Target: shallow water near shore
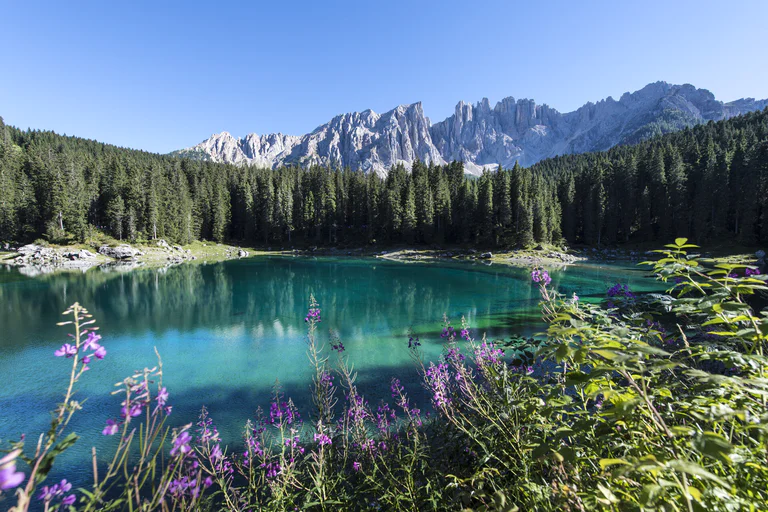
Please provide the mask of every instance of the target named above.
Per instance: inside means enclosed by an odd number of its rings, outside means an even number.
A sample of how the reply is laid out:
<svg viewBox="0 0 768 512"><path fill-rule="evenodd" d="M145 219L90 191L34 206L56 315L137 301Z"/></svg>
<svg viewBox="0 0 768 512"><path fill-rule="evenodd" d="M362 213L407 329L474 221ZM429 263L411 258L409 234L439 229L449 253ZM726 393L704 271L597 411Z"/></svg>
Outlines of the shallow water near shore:
<svg viewBox="0 0 768 512"><path fill-rule="evenodd" d="M201 407L206 405L226 444L237 445L246 419L253 418L257 407L267 409L277 381L286 397L292 397L305 417L309 410L308 394L311 372L306 354L306 310L312 293L322 309L321 340L328 340L328 328L337 332L346 348L345 354L358 373L358 389L372 404L389 399L390 377L397 376L418 401L425 401L407 346L409 328L420 337L425 359L436 359L444 347L440 336L443 313L457 326L464 315L475 338L507 339L514 334L529 336L543 330L538 311L538 293L526 269L496 265L453 263L412 264L374 259L263 257L120 273L92 269L84 273L62 273L29 278L12 269L0 269L0 369L5 385L0 388L0 440L7 442L26 434L30 446L48 426L50 412L63 395L70 365L52 354L67 338L67 328L55 326L66 307L77 300L96 317L108 355L103 361L95 361L82 379L77 398L85 403L70 425L82 438L59 462L53 473L84 484L90 476L90 447L95 445L103 461L117 440L100 435L106 419L118 417L120 398L109 395L115 384L136 370L156 365L155 347L163 358L164 382L170 393L172 426L195 422ZM608 287L620 281L638 292L664 289L643 270L617 265L582 264L551 271L552 285L568 295L575 291L583 300L602 300Z"/></svg>

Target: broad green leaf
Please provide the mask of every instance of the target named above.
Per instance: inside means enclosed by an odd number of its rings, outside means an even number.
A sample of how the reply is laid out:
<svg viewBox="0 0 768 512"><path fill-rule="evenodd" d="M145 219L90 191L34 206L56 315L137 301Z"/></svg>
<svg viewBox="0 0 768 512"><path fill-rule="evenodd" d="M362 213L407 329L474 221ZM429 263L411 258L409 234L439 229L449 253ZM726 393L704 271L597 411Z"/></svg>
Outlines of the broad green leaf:
<svg viewBox="0 0 768 512"><path fill-rule="evenodd" d="M631 465L630 463L622 459L600 459L599 464L602 470L614 465Z"/></svg>
<svg viewBox="0 0 768 512"><path fill-rule="evenodd" d="M706 432L696 437L692 442L693 447L704 455L729 464L732 462L729 456L733 449L730 443L722 436L713 432Z"/></svg>
<svg viewBox="0 0 768 512"><path fill-rule="evenodd" d="M729 489L730 485L725 481L697 464L682 460L673 460L667 463L667 467L671 469L714 482L724 488Z"/></svg>

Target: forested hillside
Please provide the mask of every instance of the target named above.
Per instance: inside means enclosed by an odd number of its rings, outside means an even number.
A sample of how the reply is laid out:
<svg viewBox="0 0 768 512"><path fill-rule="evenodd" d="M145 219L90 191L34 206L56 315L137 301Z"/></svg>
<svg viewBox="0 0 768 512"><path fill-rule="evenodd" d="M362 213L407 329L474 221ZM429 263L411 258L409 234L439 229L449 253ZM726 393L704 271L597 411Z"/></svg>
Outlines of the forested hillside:
<svg viewBox="0 0 768 512"><path fill-rule="evenodd" d="M263 169L182 159L120 148L88 140L39 131L23 131L0 124L0 240L25 241L44 236L50 240L87 239L97 228L123 241L160 238L183 243L198 239L264 244L447 243L474 243L489 247L518 245L565 240L590 244L666 240L674 236L688 236L698 241L731 237L747 244L768 241L768 110L665 135L634 146L621 146L602 153L564 156L540 162L530 168L517 167L466 178L461 162L438 166L415 163L411 172L395 166L385 178L348 169L302 168Z"/></svg>

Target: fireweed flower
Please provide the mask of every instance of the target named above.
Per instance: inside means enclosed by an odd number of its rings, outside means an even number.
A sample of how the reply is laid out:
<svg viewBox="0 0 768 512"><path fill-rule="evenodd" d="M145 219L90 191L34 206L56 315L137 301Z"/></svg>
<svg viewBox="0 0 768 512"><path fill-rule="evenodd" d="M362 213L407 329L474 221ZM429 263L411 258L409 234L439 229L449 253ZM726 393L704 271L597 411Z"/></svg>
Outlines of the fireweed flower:
<svg viewBox="0 0 768 512"><path fill-rule="evenodd" d="M283 401L284 402L272 402L270 406L270 424L291 424L295 421L299 421L300 417L297 411L293 408L291 403Z"/></svg>
<svg viewBox="0 0 768 512"><path fill-rule="evenodd" d="M504 351L500 348L496 348L493 342L488 342L484 341L475 351L475 357L478 367L483 367L489 364L497 364L504 355Z"/></svg>
<svg viewBox="0 0 768 512"><path fill-rule="evenodd" d="M121 415L123 418L134 417L140 416L142 412L142 408L141 404L134 403L125 405L121 408Z"/></svg>
<svg viewBox="0 0 768 512"><path fill-rule="evenodd" d="M166 415L170 415L171 411L171 406L166 405L169 397L169 393L165 387L163 387L159 390L155 400L157 401L157 405L154 409L153 414L157 413L160 409L166 411Z"/></svg>
<svg viewBox="0 0 768 512"><path fill-rule="evenodd" d="M430 390L431 390L433 403L438 407L446 407L451 401L449 394L449 388L450 376L448 364L440 363L437 365L430 363L430 367L426 370L425 376Z"/></svg>
<svg viewBox="0 0 768 512"><path fill-rule="evenodd" d="M414 349L420 346L421 344L418 337L410 336L409 335L408 348L410 349Z"/></svg>
<svg viewBox="0 0 768 512"><path fill-rule="evenodd" d="M94 352L93 354L97 359L102 360L103 360L106 355L107 351L106 350L103 346L99 346Z"/></svg>
<svg viewBox="0 0 768 512"><path fill-rule="evenodd" d="M450 347L444 357L446 362L461 362L465 360L465 355L461 354L459 349L456 347Z"/></svg>
<svg viewBox="0 0 768 512"><path fill-rule="evenodd" d="M0 459L0 491L8 490L19 486L23 481L25 477L24 473L16 471L16 459L21 452L21 449L16 449Z"/></svg>
<svg viewBox="0 0 768 512"><path fill-rule="evenodd" d="M333 376L331 373L327 371L323 371L321 375L320 382L322 386L328 389L332 388L333 386Z"/></svg>
<svg viewBox="0 0 768 512"><path fill-rule="evenodd" d="M206 445L210 443L218 443L220 438L218 431L208 413L207 409L203 406L197 425L198 443L202 445ZM166 391L164 387L162 391ZM158 394L158 399L161 397Z"/></svg>
<svg viewBox="0 0 768 512"><path fill-rule="evenodd" d="M55 351L54 355L58 357L67 356L65 357L70 358L77 354L77 348L69 343L61 345L61 348Z"/></svg>
<svg viewBox="0 0 768 512"><path fill-rule="evenodd" d="M38 496L38 500L48 503L60 498L71 490L72 486L65 478L61 482L50 487L46 486L42 487ZM75 494L62 497L62 504L66 506L72 505L76 499Z"/></svg>
<svg viewBox="0 0 768 512"><path fill-rule="evenodd" d="M323 433L319 433L321 434L314 434L314 440L316 443L317 441L320 446L331 445L332 441L330 437Z"/></svg>
<svg viewBox="0 0 768 512"><path fill-rule="evenodd" d="M87 334L88 335L83 345L83 349L87 351L90 350L97 350L101 346L98 342L101 338L101 336L92 331Z"/></svg>
<svg viewBox="0 0 768 512"><path fill-rule="evenodd" d="M360 462L356 461L352 463L353 470L357 472L361 470L362 466Z"/></svg>
<svg viewBox="0 0 768 512"><path fill-rule="evenodd" d="M377 428L383 433L387 432L389 428L391 421L389 420L397 418L396 417L395 411L390 408L388 404L383 403L377 408L376 418Z"/></svg>
<svg viewBox="0 0 768 512"><path fill-rule="evenodd" d="M610 297L625 297L631 299L637 298L636 296L630 289L628 285L621 285L620 283L616 283L613 287L609 288L607 295Z"/></svg>
<svg viewBox="0 0 768 512"><path fill-rule="evenodd" d="M317 323L321 322L320 308L311 307L308 312L306 316L304 321L308 323L311 322Z"/></svg>
<svg viewBox="0 0 768 512"><path fill-rule="evenodd" d="M540 269L534 269L531 273L531 277L533 282L540 283L544 286L548 286L551 282L551 278L546 270Z"/></svg>
<svg viewBox="0 0 768 512"><path fill-rule="evenodd" d="M284 440L284 445L289 448L298 450L299 454L303 454L305 450L300 444L300 436L294 435L293 437L289 437ZM296 433L296 429L291 429L292 434ZM314 439L317 440L317 434Z"/></svg>
<svg viewBox="0 0 768 512"><path fill-rule="evenodd" d="M172 457L180 453L183 456L190 452L191 448L189 444L192 438L186 430L182 430L173 440L173 447L170 453Z"/></svg>
<svg viewBox="0 0 768 512"><path fill-rule="evenodd" d="M107 419L105 428L101 431L103 435L108 436L114 435L118 433L120 425L119 423L112 419Z"/></svg>
<svg viewBox="0 0 768 512"><path fill-rule="evenodd" d="M280 473L282 469L281 465L277 462L273 462L271 463L267 463L261 464L260 468L261 467L266 469L266 477L269 479L273 479L277 477Z"/></svg>
<svg viewBox="0 0 768 512"><path fill-rule="evenodd" d="M441 335L441 338L447 339L451 339L455 338L455 331L453 327L449 325L447 325L447 326L443 328L443 331Z"/></svg>
<svg viewBox="0 0 768 512"><path fill-rule="evenodd" d="M349 409L347 413L350 420L354 423L362 423L370 415L367 411L367 403L362 396L357 395L353 387L353 391L346 397L349 403Z"/></svg>

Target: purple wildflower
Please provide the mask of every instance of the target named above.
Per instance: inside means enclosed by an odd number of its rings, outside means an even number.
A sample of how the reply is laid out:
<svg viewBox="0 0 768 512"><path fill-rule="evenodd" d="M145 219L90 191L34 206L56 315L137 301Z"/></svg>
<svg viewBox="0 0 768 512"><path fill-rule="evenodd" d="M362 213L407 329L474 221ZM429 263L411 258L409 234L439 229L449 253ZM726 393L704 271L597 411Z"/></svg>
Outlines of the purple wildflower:
<svg viewBox="0 0 768 512"><path fill-rule="evenodd" d="M142 412L142 408L141 404L135 403L131 404L125 405L121 408L121 415L123 418L134 417L140 416Z"/></svg>
<svg viewBox="0 0 768 512"><path fill-rule="evenodd" d="M421 344L418 337L410 336L409 335L408 348L410 349L414 349L420 346Z"/></svg>
<svg viewBox="0 0 768 512"><path fill-rule="evenodd" d="M107 352L105 348L103 346L99 346L94 352L93 354L97 359L102 360L103 360Z"/></svg>
<svg viewBox="0 0 768 512"><path fill-rule="evenodd" d="M83 349L87 351L88 350L97 350L101 346L98 342L101 338L101 336L92 331L88 333L87 338L83 344Z"/></svg>
<svg viewBox="0 0 768 512"><path fill-rule="evenodd" d="M442 331L441 337L445 339L451 339L455 338L455 332L453 327L449 325L447 325L447 326L443 328L443 333Z"/></svg>
<svg viewBox="0 0 768 512"><path fill-rule="evenodd" d="M628 285L621 285L620 283L616 283L613 287L609 288L607 295L610 297L624 297L630 299L636 298L636 296L630 289Z"/></svg>
<svg viewBox="0 0 768 512"><path fill-rule="evenodd" d="M347 400L349 401L350 405L347 415L354 423L361 423L370 415L367 411L367 403L362 396L355 394L354 391L347 395Z"/></svg>
<svg viewBox="0 0 768 512"><path fill-rule="evenodd" d="M50 487L46 486L42 487L38 496L38 500L48 502L63 495L71 490L72 486L66 479L62 479L62 481ZM74 504L75 496L70 494L69 496L65 497L62 502L68 505Z"/></svg>
<svg viewBox="0 0 768 512"><path fill-rule="evenodd" d="M314 434L314 440L319 443L320 446L329 445L333 444L331 438L327 435L323 433L319 433L321 434Z"/></svg>
<svg viewBox="0 0 768 512"><path fill-rule="evenodd" d="M169 397L169 393L165 387L164 387L160 389L156 398L159 407L164 407L166 404Z"/></svg>
<svg viewBox="0 0 768 512"><path fill-rule="evenodd" d="M390 408L388 404L383 403L378 407L376 416L378 429L383 433L389 430L390 423L390 419L394 419L396 416L395 411Z"/></svg>
<svg viewBox="0 0 768 512"><path fill-rule="evenodd" d="M70 358L77 354L77 348L69 343L61 345L61 348L55 351L54 355L58 357L67 356L65 357Z"/></svg>
<svg viewBox="0 0 768 512"><path fill-rule="evenodd" d="M747 277L752 276L761 275L761 273L759 269L755 268L748 268L745 270L745 274Z"/></svg>
<svg viewBox="0 0 768 512"><path fill-rule="evenodd" d="M546 270L540 269L534 269L531 273L531 277L533 282L540 283L544 286L548 286L551 282L551 278Z"/></svg>
<svg viewBox="0 0 768 512"><path fill-rule="evenodd" d="M185 430L176 436L176 437L173 441L173 447L170 453L172 457L177 455L175 454L181 453L182 456L190 452L191 450L189 443L192 439L189 433Z"/></svg>
<svg viewBox="0 0 768 512"><path fill-rule="evenodd" d="M109 436L117 434L119 430L119 423L112 419L107 419L106 423L106 427L102 431L102 435Z"/></svg>
<svg viewBox="0 0 768 512"><path fill-rule="evenodd" d="M0 490L6 490L14 488L20 485L23 481L25 477L24 473L16 471L16 459L21 452L20 448L12 451L0 459Z"/></svg>
<svg viewBox="0 0 768 512"><path fill-rule="evenodd" d="M404 390L401 384L399 379L395 378L393 378L391 382L391 394L393 398L396 398L400 396Z"/></svg>
<svg viewBox="0 0 768 512"><path fill-rule="evenodd" d="M321 322L320 309L318 308L310 308L305 318L305 322L310 323L310 322L314 323L318 323Z"/></svg>
<svg viewBox="0 0 768 512"><path fill-rule="evenodd" d="M359 471L361 470L362 466L360 462L356 461L354 461L352 466L354 471L358 472Z"/></svg>
<svg viewBox="0 0 768 512"><path fill-rule="evenodd" d="M281 401L283 402L273 402L270 406L270 424L291 424L300 419L300 415L291 402Z"/></svg>
<svg viewBox="0 0 768 512"><path fill-rule="evenodd" d="M475 351L475 358L478 366L482 368L488 364L497 364L504 355L504 351L500 348L496 348L493 342L484 342Z"/></svg>
<svg viewBox="0 0 768 512"><path fill-rule="evenodd" d="M436 365L430 362L430 366L426 371L425 377L432 393L433 403L438 407L446 407L451 401L448 388L450 380L449 368L447 364L443 363Z"/></svg>
<svg viewBox="0 0 768 512"><path fill-rule="evenodd" d="M276 478L280 473L282 469L281 465L277 462L273 462L268 464L264 464L260 465L267 470L266 475L268 479Z"/></svg>
<svg viewBox="0 0 768 512"><path fill-rule="evenodd" d="M468 341L470 340L470 334L468 329L466 328L465 328L461 330L460 335L462 338Z"/></svg>
<svg viewBox="0 0 768 512"><path fill-rule="evenodd" d="M465 355L461 354L459 349L456 347L450 347L444 357L447 362L453 361L457 362L461 362L465 360Z"/></svg>
<svg viewBox="0 0 768 512"><path fill-rule="evenodd" d="M219 434L211 418L209 417L207 409L204 406L201 411L200 418L197 424L198 442L201 444L205 445L209 443L219 443Z"/></svg>

